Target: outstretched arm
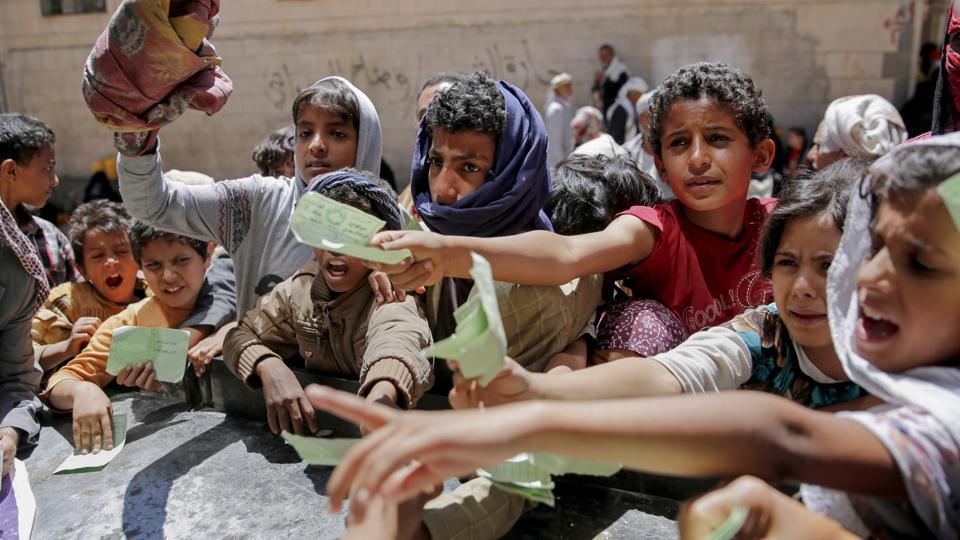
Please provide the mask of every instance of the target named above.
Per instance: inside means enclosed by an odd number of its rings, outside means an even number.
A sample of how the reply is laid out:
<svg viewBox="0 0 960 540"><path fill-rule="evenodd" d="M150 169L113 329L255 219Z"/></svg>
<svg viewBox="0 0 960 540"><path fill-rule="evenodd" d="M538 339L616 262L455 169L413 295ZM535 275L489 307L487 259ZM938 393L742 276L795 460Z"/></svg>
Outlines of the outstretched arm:
<svg viewBox="0 0 960 540"><path fill-rule="evenodd" d="M351 395L313 386L307 392L314 405L376 430L344 457L327 485L332 504L338 505L351 487L401 500L446 478L471 472L474 468L492 465L523 451L550 452L608 463L622 463L625 467L665 474L706 476L751 474L770 480L789 478L840 489L884 496L903 495L904 487L897 466L883 444L858 422L810 410L779 397L753 392L735 392L678 398L656 398L569 403L529 402L482 410L402 413L367 404ZM421 465L400 470L414 458Z"/></svg>
<svg viewBox="0 0 960 540"><path fill-rule="evenodd" d="M472 263L469 252L477 252L491 262L495 280L532 285L561 285L577 277L610 271L645 260L653 250L655 238L653 230L647 223L632 216L620 216L602 231L577 236L564 236L545 231L533 231L517 235L495 238L482 238L444 235L417 231L390 231L381 233L374 238L374 242L387 250L410 249L416 261L397 265L373 265L389 274L394 283L407 290L424 285L432 285L445 276L468 278Z"/></svg>

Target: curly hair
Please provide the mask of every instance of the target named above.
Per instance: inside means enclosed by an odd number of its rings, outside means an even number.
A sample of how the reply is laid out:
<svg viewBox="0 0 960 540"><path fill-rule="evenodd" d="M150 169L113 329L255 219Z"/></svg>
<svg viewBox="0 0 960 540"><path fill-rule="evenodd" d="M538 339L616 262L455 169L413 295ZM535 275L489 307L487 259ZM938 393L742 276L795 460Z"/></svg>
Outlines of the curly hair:
<svg viewBox="0 0 960 540"><path fill-rule="evenodd" d="M30 116L18 113L0 114L0 162L10 159L14 160L18 165L27 166L43 147L48 145L52 146L55 142L55 135L51 128L41 120Z"/></svg>
<svg viewBox="0 0 960 540"><path fill-rule="evenodd" d="M295 130L293 124L274 131L256 145L253 150L252 155L253 160L264 176L281 177L283 166L294 162Z"/></svg>
<svg viewBox="0 0 960 540"><path fill-rule="evenodd" d="M80 205L72 213L67 224L67 235L73 249L76 260L83 264L83 250L87 232L94 230L98 230L108 233L120 233L127 237L131 222L131 218L124 206L119 203L103 199L98 199Z"/></svg>
<svg viewBox="0 0 960 540"><path fill-rule="evenodd" d="M649 124L650 140L656 155L661 155L661 139L664 122L674 104L682 100L695 100L705 97L710 97L721 105L728 107L734 116L739 128L746 133L751 146L755 146L762 141L770 137L770 114L760 91L749 76L741 71L720 63L699 62L682 67L666 79L657 89L651 99Z"/></svg>
<svg viewBox="0 0 960 540"><path fill-rule="evenodd" d="M449 132L468 130L492 134L496 137L503 131L506 121L505 101L495 81L482 72L478 71L466 77L432 99L424 119L425 127L430 130L441 128Z"/></svg>

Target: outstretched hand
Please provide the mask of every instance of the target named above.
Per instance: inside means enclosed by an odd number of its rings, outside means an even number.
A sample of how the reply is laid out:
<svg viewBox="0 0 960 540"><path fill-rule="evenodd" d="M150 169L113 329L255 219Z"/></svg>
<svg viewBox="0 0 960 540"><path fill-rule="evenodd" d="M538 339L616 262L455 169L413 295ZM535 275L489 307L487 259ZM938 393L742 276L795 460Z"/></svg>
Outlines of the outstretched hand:
<svg viewBox="0 0 960 540"><path fill-rule="evenodd" d="M451 406L455 409L477 408L481 406L495 406L532 399L537 399L536 389L536 379L539 375L528 371L509 356L505 356L505 365L495 378L484 387L480 385L477 379L468 379L463 376L456 361L448 361L448 365L453 374L453 386L448 395Z"/></svg>
<svg viewBox="0 0 960 540"><path fill-rule="evenodd" d="M432 232L403 230L405 231L383 231L374 236L371 242L385 250L409 249L413 256L398 264L392 265L367 261L367 267L383 272L389 276L395 288L411 291L436 284L443 278L445 266L443 236Z"/></svg>
<svg viewBox="0 0 960 540"><path fill-rule="evenodd" d="M349 492L363 497L382 496L397 503L431 489L448 478L470 473L477 468L498 463L518 453L525 443L524 418L536 416L518 414L518 406L487 410L424 412L420 411L400 411L378 404L368 403L352 394L312 385L305 391L311 404L371 430L370 434L350 450L334 471L327 484L327 492L333 510L337 512Z"/></svg>

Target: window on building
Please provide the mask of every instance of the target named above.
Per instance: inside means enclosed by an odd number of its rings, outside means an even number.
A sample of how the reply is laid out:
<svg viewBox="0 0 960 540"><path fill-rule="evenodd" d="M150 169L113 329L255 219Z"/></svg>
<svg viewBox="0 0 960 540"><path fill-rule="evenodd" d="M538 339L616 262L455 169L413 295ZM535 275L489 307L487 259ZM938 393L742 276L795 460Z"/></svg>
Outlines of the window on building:
<svg viewBox="0 0 960 540"><path fill-rule="evenodd" d="M104 12L106 11L106 0L40 0L41 8L43 16Z"/></svg>

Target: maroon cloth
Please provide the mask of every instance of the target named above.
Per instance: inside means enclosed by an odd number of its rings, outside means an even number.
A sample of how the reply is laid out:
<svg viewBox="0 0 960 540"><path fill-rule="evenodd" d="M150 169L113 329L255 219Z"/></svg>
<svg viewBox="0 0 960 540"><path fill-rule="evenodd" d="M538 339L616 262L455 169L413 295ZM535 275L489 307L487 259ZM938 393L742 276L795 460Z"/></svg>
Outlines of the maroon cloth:
<svg viewBox="0 0 960 540"><path fill-rule="evenodd" d="M775 199L751 199L746 201L743 219L743 229L738 239L731 240L703 229L687 220L678 201L652 207L636 206L618 215L631 215L651 225L658 232L652 254L636 266L612 273L611 278L623 279L635 298L646 298L658 301L668 307L682 322L687 332L691 334L704 328L726 322L746 309L772 302L772 290L769 280L761 276L756 255L761 226L776 203Z"/></svg>
<svg viewBox="0 0 960 540"><path fill-rule="evenodd" d="M212 115L222 108L232 92L232 83L219 66L220 60L208 39L217 21L220 0L171 0L166 12L163 0L127 0L122 4L98 39L85 64L83 76L83 96L97 121L118 132L115 141L119 150L128 155L138 155L153 144L158 129L174 121L189 107Z"/></svg>

